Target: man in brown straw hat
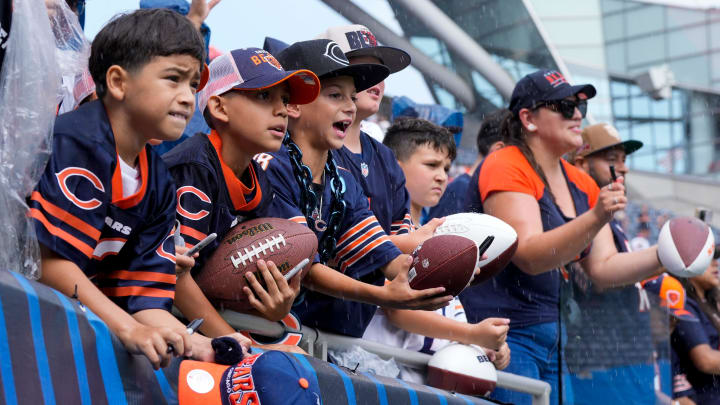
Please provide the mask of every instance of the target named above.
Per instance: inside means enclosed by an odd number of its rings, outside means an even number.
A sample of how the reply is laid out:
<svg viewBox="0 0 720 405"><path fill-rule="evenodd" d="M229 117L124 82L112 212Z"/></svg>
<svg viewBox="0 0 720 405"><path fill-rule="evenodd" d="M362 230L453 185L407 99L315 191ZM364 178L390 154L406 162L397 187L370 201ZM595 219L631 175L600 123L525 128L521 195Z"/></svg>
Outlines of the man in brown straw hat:
<svg viewBox="0 0 720 405"><path fill-rule="evenodd" d="M575 154L572 160L573 164L586 172L595 180L599 187L605 186L613 181L610 166L614 166L617 176L625 176L629 169L625 166L626 156L638 150L643 146L642 142L635 140L622 141L617 131L611 124L601 123L585 127L582 133L583 145Z"/></svg>
<svg viewBox="0 0 720 405"><path fill-rule="evenodd" d="M569 380L575 392L582 392L590 397L602 395L609 402L644 402L654 399L653 374L646 364L648 359L652 358L653 346L650 330L649 303L646 293L639 284L602 290L590 286L586 283L581 282L572 284L577 321L567 323L568 342L566 349L568 353ZM617 177L626 176L628 169L625 164L626 156L641 148L642 143L635 140L622 141L616 129L610 124L601 123L585 127L582 133L583 145L569 159L574 165L589 174L601 188L613 182L612 165ZM621 253L631 251L630 245L619 222L613 218L610 225L617 251ZM620 331L629 330L628 325L632 325L632 340L628 342ZM607 313L615 313L615 318L623 320L616 323L607 323ZM621 347L619 355L609 359L605 358L608 351L617 352ZM573 360L573 353L583 353L584 361ZM586 378L581 375L588 370L592 370L592 378ZM607 381L612 381L613 390L608 390Z"/></svg>

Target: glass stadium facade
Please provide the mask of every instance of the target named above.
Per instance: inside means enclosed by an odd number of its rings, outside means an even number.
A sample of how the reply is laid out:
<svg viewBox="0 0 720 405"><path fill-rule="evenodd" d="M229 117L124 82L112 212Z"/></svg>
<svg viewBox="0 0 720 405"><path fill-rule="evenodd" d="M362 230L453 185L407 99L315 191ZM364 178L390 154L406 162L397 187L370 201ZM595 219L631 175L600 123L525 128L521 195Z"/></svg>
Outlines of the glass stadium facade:
<svg viewBox="0 0 720 405"><path fill-rule="evenodd" d="M598 95L591 104L592 120L599 122L614 122L623 137L643 141L646 146L629 158L632 169L664 173L681 174L720 179L720 122L716 113L720 105L720 10L687 8L638 1L600 0L575 1L571 0L433 0L434 4L478 44L515 80L538 68L555 68L564 72L575 82L592 82L598 89ZM404 33L413 45L438 63L449 68L471 86L475 93L476 103L470 109L437 82L425 76L427 85L437 103L465 112L469 122L478 122L486 112L507 105L507 98L450 44L451 39L438 37L417 17L417 10L407 10L401 0L388 0ZM655 99L638 85L637 77L663 64L674 74L674 82L667 98ZM462 148L473 148L474 136L464 136ZM475 134L471 124L467 133Z"/></svg>

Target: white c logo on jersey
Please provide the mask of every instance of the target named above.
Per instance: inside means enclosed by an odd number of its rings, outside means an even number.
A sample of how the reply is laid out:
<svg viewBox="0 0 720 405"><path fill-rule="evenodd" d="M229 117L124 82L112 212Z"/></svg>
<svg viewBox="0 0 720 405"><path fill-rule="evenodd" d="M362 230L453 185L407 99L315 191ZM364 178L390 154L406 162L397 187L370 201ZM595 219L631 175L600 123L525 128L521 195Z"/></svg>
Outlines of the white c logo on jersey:
<svg viewBox="0 0 720 405"><path fill-rule="evenodd" d="M95 174L85 168L73 167L68 167L57 173L56 176L60 188L63 194L75 205L84 210L92 210L103 204L96 197L89 200L82 200L70 191L66 183L68 178L75 176L80 176L90 181L94 188L102 192L105 192L103 184Z"/></svg>
<svg viewBox="0 0 720 405"><path fill-rule="evenodd" d="M205 210L204 209L193 213L188 211L181 206L181 196L186 193L190 193L194 195L204 202L211 204L211 200L205 193L198 189L194 187L190 186L182 186L177 191L177 210L178 214L182 216L191 220L199 220L203 218L209 214L209 211Z"/></svg>

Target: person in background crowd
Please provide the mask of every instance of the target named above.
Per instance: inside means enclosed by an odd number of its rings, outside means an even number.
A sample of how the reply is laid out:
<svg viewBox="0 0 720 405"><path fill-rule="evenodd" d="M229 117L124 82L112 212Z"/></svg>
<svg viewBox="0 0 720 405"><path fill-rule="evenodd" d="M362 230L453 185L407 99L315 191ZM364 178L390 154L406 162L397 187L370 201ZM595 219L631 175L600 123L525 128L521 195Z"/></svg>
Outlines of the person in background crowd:
<svg viewBox="0 0 720 405"><path fill-rule="evenodd" d="M667 318L661 320L657 319L652 320L657 321L654 327L653 334L657 334L658 341L667 344L666 335L674 333L678 322L699 323L698 318L691 312L687 310L686 291L679 280L666 273L641 282L643 289L651 294L658 300L660 307L664 308ZM685 372L679 363L676 352L671 347L672 367L672 400L660 390L660 376L656 375L655 388L658 402L663 404L682 405L695 405L695 393L692 386L687 380ZM651 311L652 316L657 318L660 313ZM605 383L602 387L608 387Z"/></svg>
<svg viewBox="0 0 720 405"><path fill-rule="evenodd" d="M466 195L471 192L478 193L476 188L470 189L469 184L477 184L477 176L479 172L478 168L487 155L505 146L501 138L500 131L500 122L507 112L505 108L486 114L476 137L476 143L478 151L478 155L475 161L468 171L472 175L464 173L456 177L449 184L445 193L438 204L428 209L427 220L434 218L441 218L448 215L463 212L478 212L475 210L467 210L465 206Z"/></svg>
<svg viewBox="0 0 720 405"><path fill-rule="evenodd" d="M680 368L685 371L686 376L695 393L694 399L697 404L720 404L720 352L718 348L720 344L720 312L709 291L720 286L718 263L720 256L720 245L715 246L715 255L710 265L703 274L692 278L681 280L687 294L686 309L700 321L694 322L679 321L671 339L672 346L677 355Z"/></svg>
<svg viewBox="0 0 720 405"><path fill-rule="evenodd" d="M567 313L568 337L566 356L574 392L581 392L588 403L628 402L633 403L647 403L655 397L653 386L653 348L650 329L649 308L643 305L645 291L639 285L604 289L599 289L581 273L573 275L574 283L564 284L570 301L577 304L567 308L577 308L577 313ZM604 187L613 182L612 166L616 174L625 178L629 170L625 163L627 156L642 147L642 143L635 140L622 141L616 129L609 124L601 123L585 127L582 132L583 145L570 157L570 161L578 168L592 177L598 187ZM612 219L609 224L617 252L631 251L628 239L618 220ZM607 314L618 321L606 325ZM589 369L592 373L592 378L585 377ZM614 352L618 352L619 356L607 356ZM623 332L631 332L631 339ZM628 347L628 341L632 341L632 348ZM576 282L579 277L583 282Z"/></svg>

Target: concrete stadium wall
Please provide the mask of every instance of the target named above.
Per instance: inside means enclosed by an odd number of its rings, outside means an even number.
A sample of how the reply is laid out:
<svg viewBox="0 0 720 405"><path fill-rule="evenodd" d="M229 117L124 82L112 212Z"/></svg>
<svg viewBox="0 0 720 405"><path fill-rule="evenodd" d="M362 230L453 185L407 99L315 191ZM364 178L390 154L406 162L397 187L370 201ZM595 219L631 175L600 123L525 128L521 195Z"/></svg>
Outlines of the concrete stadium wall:
<svg viewBox="0 0 720 405"><path fill-rule="evenodd" d="M694 216L696 207L704 207L713 211L712 225L720 228L720 182L700 179L691 177L668 175L634 170L628 175L627 188L630 201L638 203L647 203L655 208L668 209L679 215Z"/></svg>

